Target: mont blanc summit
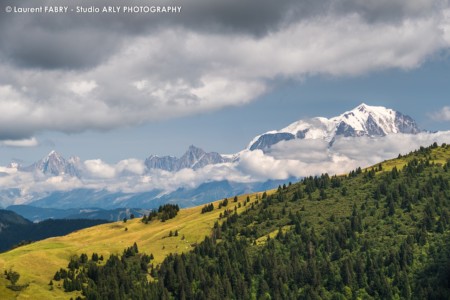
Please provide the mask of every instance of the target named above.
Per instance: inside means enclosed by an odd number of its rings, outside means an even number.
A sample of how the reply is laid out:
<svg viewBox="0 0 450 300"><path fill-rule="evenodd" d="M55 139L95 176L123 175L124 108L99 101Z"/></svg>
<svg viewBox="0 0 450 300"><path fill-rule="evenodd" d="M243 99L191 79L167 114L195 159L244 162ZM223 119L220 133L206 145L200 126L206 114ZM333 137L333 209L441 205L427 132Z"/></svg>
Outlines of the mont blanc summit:
<svg viewBox="0 0 450 300"><path fill-rule="evenodd" d="M322 139L332 144L336 137L356 137L367 136L371 137L384 136L391 134L400 133L415 134L420 132L416 122L410 117L394 110L379 106L370 106L363 103L353 109L333 118L318 117L297 121L282 129L270 131L256 137L252 140L248 147L249 150L265 150L278 143L278 142L296 139Z"/></svg>

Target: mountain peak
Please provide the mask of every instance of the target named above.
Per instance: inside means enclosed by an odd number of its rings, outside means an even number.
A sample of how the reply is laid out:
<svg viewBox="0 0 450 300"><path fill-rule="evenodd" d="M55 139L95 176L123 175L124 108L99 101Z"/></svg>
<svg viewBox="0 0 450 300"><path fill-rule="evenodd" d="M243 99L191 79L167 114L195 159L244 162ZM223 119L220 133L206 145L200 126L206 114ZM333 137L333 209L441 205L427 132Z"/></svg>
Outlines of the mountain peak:
<svg viewBox="0 0 450 300"><path fill-rule="evenodd" d="M75 176L79 177L79 171L77 167L79 159L73 158L67 160L60 154L56 151L52 149L47 155L37 162L30 166L23 169L23 170L28 171L39 171L47 175L53 176L66 175Z"/></svg>
<svg viewBox="0 0 450 300"><path fill-rule="evenodd" d="M187 154L189 152L204 152L202 153L206 152L202 149L193 145L190 145L188 148L187 152L186 150Z"/></svg>
<svg viewBox="0 0 450 300"><path fill-rule="evenodd" d="M206 153L203 149L193 145L190 145L186 152L184 153L186 154L190 153L194 153L198 155L202 155Z"/></svg>
<svg viewBox="0 0 450 300"><path fill-rule="evenodd" d="M388 110L387 108L380 106L371 106L364 103L361 103L361 104L354 108L351 112L371 113L372 112L379 111Z"/></svg>
<svg viewBox="0 0 450 300"><path fill-rule="evenodd" d="M415 121L410 117L402 114L394 110L381 106L372 106L368 105L363 102L355 108L340 115L329 119L321 117L297 121L282 129L277 131L270 131L253 139L248 148L250 150L260 149L264 150L279 142L295 139L321 139L327 141L331 145L337 136L349 137L368 136L372 137L377 136L384 136L389 134L402 133L414 134L420 132Z"/></svg>
<svg viewBox="0 0 450 300"><path fill-rule="evenodd" d="M21 164L15 161L11 161L6 167L10 169L19 169L21 168Z"/></svg>
<svg viewBox="0 0 450 300"><path fill-rule="evenodd" d="M361 102L361 104L356 107L357 109L366 108L367 106L368 105L363 102Z"/></svg>
<svg viewBox="0 0 450 300"><path fill-rule="evenodd" d="M368 105L364 103L361 103L361 104L357 106L351 110L344 113L340 116L350 113L354 113L358 112L370 114L370 113L381 114L389 114L393 112L395 113L395 111L391 109L387 108L383 106L374 106Z"/></svg>
<svg viewBox="0 0 450 300"><path fill-rule="evenodd" d="M59 159L64 159L57 151L53 150L51 150L44 159L56 159L61 160Z"/></svg>
<svg viewBox="0 0 450 300"><path fill-rule="evenodd" d="M192 164L195 161L200 160L203 156L207 154L204 150L200 148L193 145L190 145L187 150L180 159L185 161L185 164L188 165Z"/></svg>
<svg viewBox="0 0 450 300"><path fill-rule="evenodd" d="M362 110L366 109L368 105L363 102L362 103L355 108L355 109Z"/></svg>

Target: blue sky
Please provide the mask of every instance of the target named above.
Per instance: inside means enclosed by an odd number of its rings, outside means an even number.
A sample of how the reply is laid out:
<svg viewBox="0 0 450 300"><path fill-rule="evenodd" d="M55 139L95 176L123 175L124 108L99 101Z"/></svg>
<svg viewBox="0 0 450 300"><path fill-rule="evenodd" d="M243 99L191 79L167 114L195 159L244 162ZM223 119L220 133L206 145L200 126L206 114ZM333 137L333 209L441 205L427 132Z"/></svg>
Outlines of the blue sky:
<svg viewBox="0 0 450 300"><path fill-rule="evenodd" d="M124 15L112 16L78 15L74 14L51 16L5 14L4 9L0 15L0 36L4 42L0 47L0 142L0 165L15 159L29 165L54 149L67 157L75 155L85 159L99 158L111 163L130 157L143 159L151 154L180 156L191 143L208 151L232 153L242 150L254 136L269 130L281 128L299 119L317 116L332 117L363 103L389 107L413 117L424 130L450 130L450 117L441 112L450 105L450 59L448 50L450 45L450 9L447 1L393 1L384 4L377 1L324 1L325 9L316 7L308 1L287 1L282 5L275 5L269 1L259 1L259 16L239 1L193 1L189 3L178 1L183 7L182 14L167 16ZM20 6L31 6L40 1L21 1ZM112 3L98 0L88 2L99 6ZM10 146L22 140L27 147ZM66 2L71 5L84 2L79 0ZM149 3L130 0L126 3Z"/></svg>

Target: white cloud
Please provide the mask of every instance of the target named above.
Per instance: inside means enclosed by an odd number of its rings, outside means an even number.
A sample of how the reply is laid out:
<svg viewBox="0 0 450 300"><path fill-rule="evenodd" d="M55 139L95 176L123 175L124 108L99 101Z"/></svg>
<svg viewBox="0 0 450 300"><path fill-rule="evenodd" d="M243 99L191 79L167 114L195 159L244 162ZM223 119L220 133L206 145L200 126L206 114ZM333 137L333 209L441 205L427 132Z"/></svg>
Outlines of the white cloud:
<svg viewBox="0 0 450 300"><path fill-rule="evenodd" d="M316 162L320 162L325 160L329 157L328 142L324 140L320 139L305 139L303 140L297 139L289 141L283 141L276 144L271 147L268 152L269 155L277 159L282 160L290 159L302 161L306 161L310 163Z"/></svg>
<svg viewBox="0 0 450 300"><path fill-rule="evenodd" d="M117 173L129 173L137 175L141 175L145 172L146 168L145 164L142 160L134 159L128 159L120 161L115 167Z"/></svg>
<svg viewBox="0 0 450 300"><path fill-rule="evenodd" d="M132 85L136 87L137 90L141 91L145 89L148 85L147 79L146 81L145 79L143 80L137 81L132 83Z"/></svg>
<svg viewBox="0 0 450 300"><path fill-rule="evenodd" d="M116 170L112 167L100 159L96 159L94 160L88 160L84 161L84 166L89 175L95 178L101 178L99 179L105 178L103 179L114 178L116 175Z"/></svg>
<svg viewBox="0 0 450 300"><path fill-rule="evenodd" d="M313 175L319 175L323 173L336 174L340 174L356 168L358 166L358 162L342 155L328 155L325 160L319 161L298 160L294 159L277 159L270 155L264 153L260 150L256 150L254 151L244 152L238 167L244 172L261 181L269 179L286 179L289 177L301 177ZM317 155L312 149L311 155Z"/></svg>
<svg viewBox="0 0 450 300"><path fill-rule="evenodd" d="M3 145L9 147L34 147L39 145L38 140L34 137L28 139L14 140L6 140L0 141L0 145Z"/></svg>
<svg viewBox="0 0 450 300"><path fill-rule="evenodd" d="M68 86L69 90L78 95L84 97L88 95L91 92L98 86L96 82L93 80L89 81L84 81L72 82L68 84Z"/></svg>
<svg viewBox="0 0 450 300"><path fill-rule="evenodd" d="M223 163L225 164L208 165L203 168L195 170L186 168L176 172L170 172L158 169L152 169L147 175L141 176L139 182L137 182L135 186L127 188L127 191L133 191L137 190L142 191L147 191L153 189L161 189L166 192L172 192L179 188L187 188L189 189L198 187L202 183L213 181L219 181L226 180L238 182L254 182L255 178L248 174L243 173L236 168L236 164L232 163Z"/></svg>
<svg viewBox="0 0 450 300"><path fill-rule="evenodd" d="M434 119L441 121L450 121L450 106L445 106L438 112L436 112L429 115Z"/></svg>
<svg viewBox="0 0 450 300"><path fill-rule="evenodd" d="M443 36L446 42L450 44L450 9L445 9L442 14L443 18L445 21L440 25L439 29L443 32Z"/></svg>
<svg viewBox="0 0 450 300"><path fill-rule="evenodd" d="M301 177L312 175L320 175L321 173L338 174L346 173L358 167L367 167L384 160L394 158L401 154L406 154L423 146L428 146L435 142L439 144L450 143L450 131L433 133L420 133L415 135L405 134L394 134L376 138L366 137L347 137L337 138L331 148L327 148L327 143L320 140L292 140L278 143L266 154L259 150L253 151L247 151L242 154L239 166L245 173L258 178L282 179L291 176Z"/></svg>

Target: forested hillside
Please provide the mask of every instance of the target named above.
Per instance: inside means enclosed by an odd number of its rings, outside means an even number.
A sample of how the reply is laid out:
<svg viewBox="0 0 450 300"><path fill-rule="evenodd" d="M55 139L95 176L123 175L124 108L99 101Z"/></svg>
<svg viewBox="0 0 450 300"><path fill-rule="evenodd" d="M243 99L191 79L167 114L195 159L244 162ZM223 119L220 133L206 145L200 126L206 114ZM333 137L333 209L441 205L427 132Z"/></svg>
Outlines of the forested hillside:
<svg viewBox="0 0 450 300"><path fill-rule="evenodd" d="M329 176L309 177L296 184L280 187L277 192L248 205L246 211L239 215L233 211L240 203L228 203L210 235L190 253L169 255L159 266L152 265L151 256L139 254L138 245L129 248L120 256L112 256L104 266L93 259L72 262L67 276L59 279L67 290L80 289L87 299L146 299L150 298L203 299L425 299L448 299L450 294L450 218L449 214L450 194L450 146L439 147L435 145L364 170L358 169L345 176ZM205 209L204 214L212 213ZM153 278L149 282L149 273Z"/></svg>

